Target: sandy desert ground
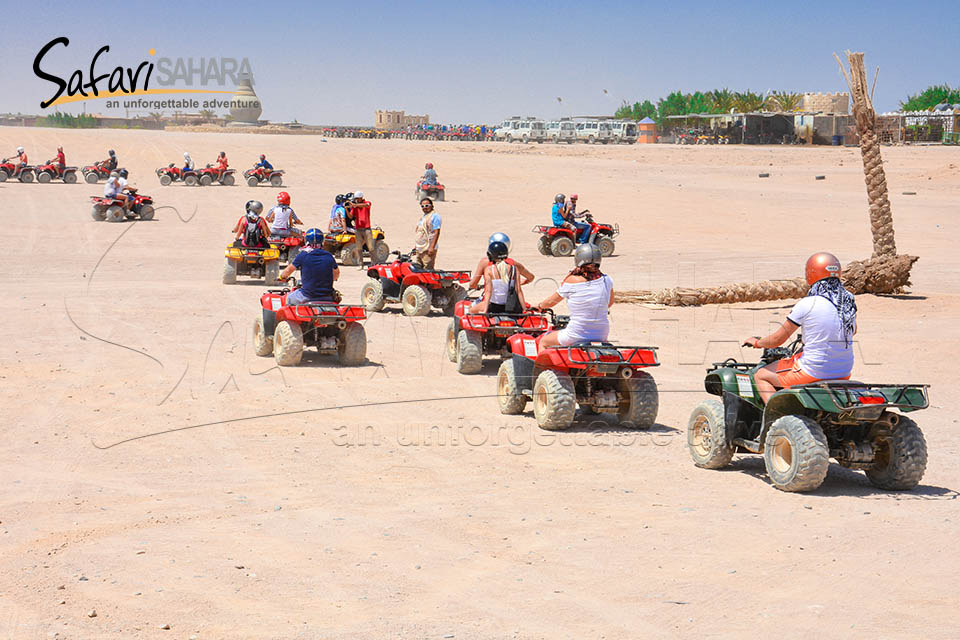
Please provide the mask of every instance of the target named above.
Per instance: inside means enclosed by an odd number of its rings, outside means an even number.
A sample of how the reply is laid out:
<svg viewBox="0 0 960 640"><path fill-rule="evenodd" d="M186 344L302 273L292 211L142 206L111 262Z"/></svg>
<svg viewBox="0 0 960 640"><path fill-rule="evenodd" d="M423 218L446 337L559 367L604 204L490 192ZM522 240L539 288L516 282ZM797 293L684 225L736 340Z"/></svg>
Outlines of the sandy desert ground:
<svg viewBox="0 0 960 640"><path fill-rule="evenodd" d="M447 318L378 314L366 321L369 365L346 370L327 357L309 356L300 367L280 369L251 352L250 327L257 313L262 283L220 284L224 247L246 199L274 200L274 188L159 186L152 171L189 151L201 164L225 149L234 167L247 167L261 151L282 168L298 214L324 227L334 193L363 189L392 248L409 249L418 212L412 190L425 160L433 161L448 188L438 265L470 269L494 230L511 234L515 256L544 279L528 289L528 298L540 301L571 264L538 255L531 225L546 221L554 192L579 192L582 206L621 226L617 255L603 264L622 290L797 276L810 252L829 248L844 261L869 257L871 242L859 151L851 148L519 146L321 139L317 137L0 128L0 150L25 145L33 161L50 157L62 142L69 164L89 164L114 147L136 183L162 207L153 223L95 223L87 200L103 186L0 183L9 236L4 255L0 476L0 638L579 638L753 637L956 638L960 456L955 326L960 318L959 148L884 148L900 252L920 255L909 295L861 298L856 379L931 383L931 408L916 415L928 439L929 464L922 486L907 494L875 491L862 475L833 465L822 489L810 494L784 494L768 485L760 457L739 456L727 471L698 470L689 459L684 432L689 411L702 398L705 363L743 354L737 341L780 323L789 302L684 309L618 305L611 312L618 342L659 345L662 366L653 371L662 396L658 424L646 434L583 421L561 436L538 430L531 414L507 418L496 410L494 360L478 376L459 376L442 353ZM356 301L365 275L345 268L339 289Z"/></svg>

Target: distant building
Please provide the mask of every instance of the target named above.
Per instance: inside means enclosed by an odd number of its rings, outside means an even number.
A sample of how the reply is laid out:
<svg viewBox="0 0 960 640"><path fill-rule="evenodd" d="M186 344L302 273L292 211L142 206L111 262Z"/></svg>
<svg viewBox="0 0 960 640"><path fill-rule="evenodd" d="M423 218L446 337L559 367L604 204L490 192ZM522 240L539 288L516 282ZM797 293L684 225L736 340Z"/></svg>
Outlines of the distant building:
<svg viewBox="0 0 960 640"><path fill-rule="evenodd" d="M802 111L812 113L849 114L849 94L846 92L824 93L819 93L806 92L803 97Z"/></svg>
<svg viewBox="0 0 960 640"><path fill-rule="evenodd" d="M417 126L430 124L429 115L408 115L403 111L376 110L375 115L375 129L397 129L404 128L408 126Z"/></svg>

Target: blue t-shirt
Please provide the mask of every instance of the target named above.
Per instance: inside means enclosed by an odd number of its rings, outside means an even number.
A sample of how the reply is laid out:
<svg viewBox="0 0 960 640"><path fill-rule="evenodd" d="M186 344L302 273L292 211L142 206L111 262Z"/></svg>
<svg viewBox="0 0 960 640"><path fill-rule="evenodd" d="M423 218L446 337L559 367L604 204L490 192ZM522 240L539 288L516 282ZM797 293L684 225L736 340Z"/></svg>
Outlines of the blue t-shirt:
<svg viewBox="0 0 960 640"><path fill-rule="evenodd" d="M341 205L334 205L331 210L330 217L331 221L335 219L339 216L341 217L345 217L345 208Z"/></svg>
<svg viewBox="0 0 960 640"><path fill-rule="evenodd" d="M267 170L272 170L274 166L265 159L257 163L256 167L261 167Z"/></svg>
<svg viewBox="0 0 960 640"><path fill-rule="evenodd" d="M293 262L294 266L301 271L301 286L302 294L309 300L330 300L333 293L333 273L337 266L333 255L325 250L317 248L307 252L299 252Z"/></svg>
<svg viewBox="0 0 960 640"><path fill-rule="evenodd" d="M563 215L562 206L564 206L559 203L554 203L552 210L552 220L554 226L559 226L563 225L566 221Z"/></svg>

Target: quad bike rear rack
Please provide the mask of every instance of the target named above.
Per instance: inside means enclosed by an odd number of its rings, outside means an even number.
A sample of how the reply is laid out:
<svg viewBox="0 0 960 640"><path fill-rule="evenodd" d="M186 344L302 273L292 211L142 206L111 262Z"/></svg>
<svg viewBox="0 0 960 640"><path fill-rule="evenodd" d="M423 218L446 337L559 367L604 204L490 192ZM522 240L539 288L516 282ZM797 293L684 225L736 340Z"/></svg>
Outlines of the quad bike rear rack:
<svg viewBox="0 0 960 640"><path fill-rule="evenodd" d="M484 327L497 333L512 333L522 331L547 331L556 322L548 320L549 314L545 313L533 314L515 314L499 312L495 313L470 313L463 316L464 320L474 317L486 318L489 324Z"/></svg>
<svg viewBox="0 0 960 640"><path fill-rule="evenodd" d="M839 380L835 381L823 381L793 386L788 388L802 393L814 403L820 411L832 409L822 406L813 390L824 389L832 393L836 406L843 411L864 408L872 408L897 407L915 410L926 409L929 405L928 384L885 384L863 383L855 381ZM922 404L914 404L906 399L907 391L914 388L921 392ZM887 399L887 395L881 391L870 394L870 391L896 389L896 394L891 401ZM871 399L884 399L884 402L876 402ZM868 393L857 393L862 390Z"/></svg>
<svg viewBox="0 0 960 640"><path fill-rule="evenodd" d="M576 345L547 347L549 350L566 351L568 363L579 365L591 365L618 366L624 364L650 366L660 366L657 354L658 347L617 345L600 342L593 342ZM642 351L652 352L653 358L653 363L643 362L642 355L639 363L632 360ZM586 359L581 360L574 356L574 351L578 351L586 355Z"/></svg>
<svg viewBox="0 0 960 640"><path fill-rule="evenodd" d="M324 301L318 301L287 306L295 309L308 308L318 313L310 313L310 320L316 324L325 325L337 324L341 322L361 320L365 319L366 315L364 309L361 305L346 305L339 303ZM345 311L340 310L345 307Z"/></svg>

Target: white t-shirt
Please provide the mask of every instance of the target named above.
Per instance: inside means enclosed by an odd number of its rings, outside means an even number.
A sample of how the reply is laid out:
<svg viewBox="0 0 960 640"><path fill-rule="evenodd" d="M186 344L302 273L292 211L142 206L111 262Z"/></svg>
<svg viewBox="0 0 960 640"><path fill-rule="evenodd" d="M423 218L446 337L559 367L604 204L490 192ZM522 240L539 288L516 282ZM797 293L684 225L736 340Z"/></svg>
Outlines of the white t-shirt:
<svg viewBox="0 0 960 640"><path fill-rule="evenodd" d="M289 206L281 205L276 205L268 212L274 216L271 225L271 230L290 230L290 225L291 215L294 211Z"/></svg>
<svg viewBox="0 0 960 640"><path fill-rule="evenodd" d="M801 369L810 376L821 379L834 379L847 377L851 373L854 359L852 345L848 346L843 334L842 322L837 309L829 300L821 296L808 296L798 301L786 318L800 327L804 344L803 353L798 362Z"/></svg>
<svg viewBox="0 0 960 640"><path fill-rule="evenodd" d="M613 288L613 281L609 276L605 275L600 278L580 283L563 283L556 292L567 301L570 317L570 322L566 329L567 334L576 341L594 340L599 341L606 340L609 334L609 324L608 313L610 294Z"/></svg>
<svg viewBox="0 0 960 640"><path fill-rule="evenodd" d="M121 177L110 177L105 184L104 189L104 197L115 197L122 189Z"/></svg>

